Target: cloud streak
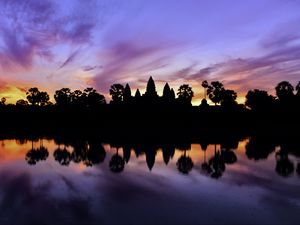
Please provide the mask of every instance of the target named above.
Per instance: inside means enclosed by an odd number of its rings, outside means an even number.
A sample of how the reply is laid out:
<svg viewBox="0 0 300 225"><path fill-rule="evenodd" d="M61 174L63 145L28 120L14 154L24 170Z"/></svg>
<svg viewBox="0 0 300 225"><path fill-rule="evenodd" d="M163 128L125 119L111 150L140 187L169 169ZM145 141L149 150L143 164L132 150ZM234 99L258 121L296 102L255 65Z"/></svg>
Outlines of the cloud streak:
<svg viewBox="0 0 300 225"><path fill-rule="evenodd" d="M0 40L0 56L2 63L1 65L4 70L15 66L19 66L29 70L33 65L34 59L39 58L48 60L53 60L54 56L53 46L60 44L78 45L91 42L92 37L91 33L96 24L96 16L85 8L82 4L78 3L82 9L80 15L77 8L69 13L71 14L61 13L62 10L57 1L50 1L26 0L22 1L12 0L5 0L0 2L0 20L1 31Z"/></svg>
<svg viewBox="0 0 300 225"><path fill-rule="evenodd" d="M199 84L204 80L212 81L217 80L224 82L229 87L233 88L239 92L244 93L249 89L258 88L265 89L274 93L274 86L282 80L287 80L295 84L300 78L300 44L300 36L290 32L283 35L279 35L276 39L273 34L273 38L268 37L262 41L260 45L264 52L261 56L242 58L234 58L222 61L223 62L216 63L197 69L195 64L180 70L170 77L174 79L185 79L188 81L195 80L199 82Z"/></svg>

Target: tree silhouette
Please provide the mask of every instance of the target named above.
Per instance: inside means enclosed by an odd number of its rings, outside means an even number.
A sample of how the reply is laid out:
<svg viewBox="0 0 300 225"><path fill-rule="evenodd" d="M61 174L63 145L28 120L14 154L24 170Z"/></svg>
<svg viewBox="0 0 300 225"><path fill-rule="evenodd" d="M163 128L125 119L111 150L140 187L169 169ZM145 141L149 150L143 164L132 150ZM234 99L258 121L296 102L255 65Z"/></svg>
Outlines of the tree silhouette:
<svg viewBox="0 0 300 225"><path fill-rule="evenodd" d="M26 94L27 95L27 99L32 105L36 105L43 106L48 104L49 102L49 96L47 92L41 92L37 89L39 88L34 87L29 89Z"/></svg>
<svg viewBox="0 0 300 225"><path fill-rule="evenodd" d="M212 84L207 87L207 93L209 97L210 100L216 105L221 102L221 101L223 97L222 95L225 89L222 83L218 81L214 81L210 83Z"/></svg>
<svg viewBox="0 0 300 225"><path fill-rule="evenodd" d="M2 97L0 101L0 105L5 105L6 99L5 97Z"/></svg>
<svg viewBox="0 0 300 225"><path fill-rule="evenodd" d="M187 104L191 104L191 101L194 95L194 92L192 90L192 86L191 88L188 84L184 84L180 86L177 93L179 102L182 103Z"/></svg>
<svg viewBox="0 0 300 225"><path fill-rule="evenodd" d="M86 106L89 107L95 107L101 105L106 104L106 101L104 96L100 94L93 88L86 88L84 91L84 93L86 97Z"/></svg>
<svg viewBox="0 0 300 225"><path fill-rule="evenodd" d="M128 83L127 83L124 90L123 98L124 102L128 102L127 103L131 101L132 96L131 93L131 89Z"/></svg>
<svg viewBox="0 0 300 225"><path fill-rule="evenodd" d="M275 101L275 98L267 93L267 92L262 90L254 89L255 90L250 90L245 97L246 97L245 105L255 111L270 110L272 107Z"/></svg>
<svg viewBox="0 0 300 225"><path fill-rule="evenodd" d="M73 106L80 107L85 105L86 99L86 93L85 93L80 90L76 90L70 93L72 94L70 95L71 99L71 103Z"/></svg>
<svg viewBox="0 0 300 225"><path fill-rule="evenodd" d="M236 100L237 96L237 93L235 91L231 90L223 90L221 93L221 102L220 100L221 105L225 107L229 107L233 106L237 104Z"/></svg>
<svg viewBox="0 0 300 225"><path fill-rule="evenodd" d="M204 99L206 99L207 91L206 90L209 86L208 82L205 80L202 82L202 86L204 89Z"/></svg>
<svg viewBox="0 0 300 225"><path fill-rule="evenodd" d="M123 101L124 88L123 85L119 84L113 84L110 89L109 92L112 97L112 102L115 103L119 103Z"/></svg>
<svg viewBox="0 0 300 225"><path fill-rule="evenodd" d="M291 101L294 95L293 90L294 92L294 87L287 81L283 81L279 83L278 83L275 89L276 90L276 94L280 102L286 102Z"/></svg>
<svg viewBox="0 0 300 225"><path fill-rule="evenodd" d="M55 91L54 98L55 100L57 105L60 106L65 106L63 107L70 105L72 101L71 90L68 88L62 88L62 89Z"/></svg>
<svg viewBox="0 0 300 225"><path fill-rule="evenodd" d="M18 99L20 100L17 100L16 105L19 106L28 106L28 101L22 99Z"/></svg>

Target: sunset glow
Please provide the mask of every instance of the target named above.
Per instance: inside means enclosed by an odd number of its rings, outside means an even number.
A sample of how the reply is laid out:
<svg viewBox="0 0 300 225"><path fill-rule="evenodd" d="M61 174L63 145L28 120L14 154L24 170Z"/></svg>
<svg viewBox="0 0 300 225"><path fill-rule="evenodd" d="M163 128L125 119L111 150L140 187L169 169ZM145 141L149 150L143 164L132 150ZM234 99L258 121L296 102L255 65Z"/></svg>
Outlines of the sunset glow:
<svg viewBox="0 0 300 225"><path fill-rule="evenodd" d="M254 88L264 89L273 94L275 84L286 79L296 86L300 72L300 29L299 25L300 5L298 1L289 0L285 1L273 0L236 1L228 0L217 3L193 0L185 1L157 0L148 2L133 0L128 1L114 0L65 1L13 0L2 0L0 4L0 81L1 97L5 96L10 104L20 98L24 98L26 89L35 86L47 91L52 95L54 91L63 87L74 89L92 86L108 98L109 87L114 83L130 83L132 90L145 88L147 80L151 74L157 82L157 89L161 90L165 82L170 82L176 91L180 84L187 83L191 85L195 93L193 104L198 105L203 97L202 80L218 80L224 83L225 87L233 89L238 92L238 101L243 103L243 98L248 90Z"/></svg>

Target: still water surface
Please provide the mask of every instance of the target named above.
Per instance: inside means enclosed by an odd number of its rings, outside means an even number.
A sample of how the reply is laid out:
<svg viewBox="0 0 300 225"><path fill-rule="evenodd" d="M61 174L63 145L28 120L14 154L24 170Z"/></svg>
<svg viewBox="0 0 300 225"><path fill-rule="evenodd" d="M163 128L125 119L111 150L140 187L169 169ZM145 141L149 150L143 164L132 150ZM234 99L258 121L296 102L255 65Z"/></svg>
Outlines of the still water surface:
<svg viewBox="0 0 300 225"><path fill-rule="evenodd" d="M252 143L249 138L241 141L233 148L225 148L218 143L205 146L198 144L190 144L178 147L166 146L126 146L84 141L76 141L71 144L63 144L53 140L40 139L35 141L5 140L0 141L0 224L123 224L225 224L253 223L258 224L298 224L300 220L300 193L299 158L294 154L286 152L279 146L275 145L265 152L269 146ZM265 147L259 152L256 147Z"/></svg>

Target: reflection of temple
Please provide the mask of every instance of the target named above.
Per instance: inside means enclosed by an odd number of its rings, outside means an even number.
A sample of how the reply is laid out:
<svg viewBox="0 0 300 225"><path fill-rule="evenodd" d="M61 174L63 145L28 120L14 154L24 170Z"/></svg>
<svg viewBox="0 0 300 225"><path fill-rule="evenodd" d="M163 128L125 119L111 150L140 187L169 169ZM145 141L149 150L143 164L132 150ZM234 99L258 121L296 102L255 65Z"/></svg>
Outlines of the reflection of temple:
<svg viewBox="0 0 300 225"><path fill-rule="evenodd" d="M192 149L190 142L179 142L176 144L170 144L170 142L155 144L153 142L130 143L122 144L124 143L111 144L111 148L115 148L116 152L108 162L110 170L114 172L122 172L132 157L132 150L137 158L141 155L145 155L147 166L151 172L155 164L157 152L161 149L163 162L168 165L173 158L175 153L175 149L182 152L181 156L177 159L176 165L178 170L184 174L189 174L194 166L194 162L187 152ZM252 136L245 146L246 154L249 160L253 160L266 159L273 152L277 149L275 154L276 164L275 171L282 176L291 176L295 170L300 174L300 163L296 164L289 158L289 154L293 154L299 158L299 152L296 151L298 143L283 139L279 140L270 138L264 138L257 136ZM67 166L71 163L81 163L87 167L94 166L105 161L106 153L101 142L95 138L87 139L74 139L70 138L66 139L55 139L55 143L59 146L53 153L54 160L63 166ZM227 165L237 163L237 157L234 151L238 146L239 139L234 138L228 139L223 138L217 140L204 137L198 142L203 152L203 159L200 166L202 173L213 178L220 178L225 172ZM25 157L27 164L34 165L41 161L45 161L49 154L47 148L44 147L41 138L39 147L35 147L32 139L32 147L27 153ZM214 150L213 155L206 156L206 151L209 145L214 145Z"/></svg>

